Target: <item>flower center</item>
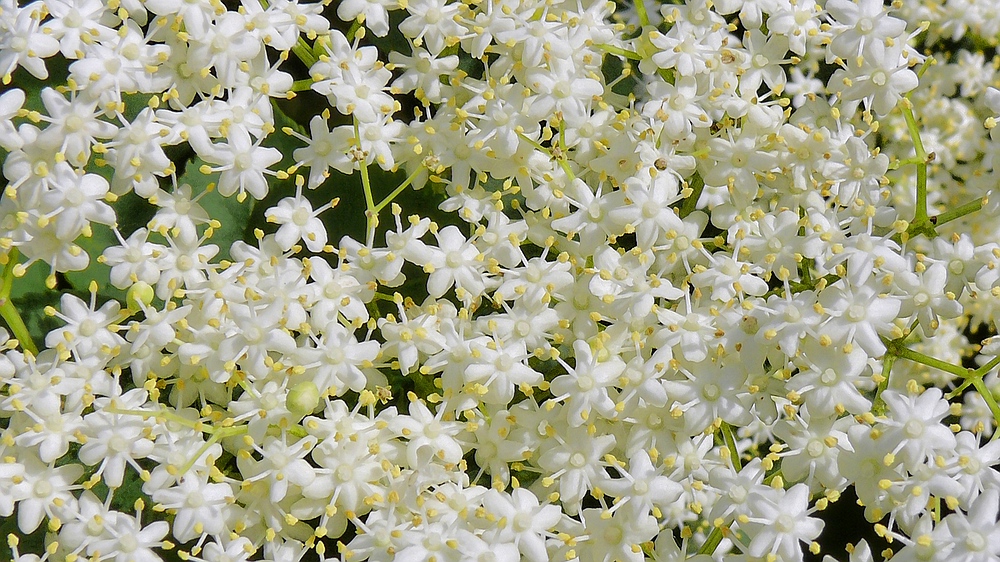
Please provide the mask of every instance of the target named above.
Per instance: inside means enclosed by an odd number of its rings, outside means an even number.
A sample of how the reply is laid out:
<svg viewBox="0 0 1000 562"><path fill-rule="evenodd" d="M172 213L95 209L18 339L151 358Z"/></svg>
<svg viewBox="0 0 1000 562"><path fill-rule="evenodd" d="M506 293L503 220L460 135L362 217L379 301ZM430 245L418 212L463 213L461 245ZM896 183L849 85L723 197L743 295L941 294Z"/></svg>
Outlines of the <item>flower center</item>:
<svg viewBox="0 0 1000 562"><path fill-rule="evenodd" d="M462 265L463 261L461 253L456 250L447 253L446 258L446 265L450 268L454 269L459 267Z"/></svg>
<svg viewBox="0 0 1000 562"><path fill-rule="evenodd" d="M336 478L342 482L346 482L350 481L353 477L353 471L352 467L348 464L344 464L339 466L336 470Z"/></svg>
<svg viewBox="0 0 1000 562"><path fill-rule="evenodd" d="M133 552L138 549L139 545L137 539L134 535L126 533L118 537L119 549L121 552L128 553Z"/></svg>
<svg viewBox="0 0 1000 562"><path fill-rule="evenodd" d="M245 340L249 343L254 344L261 341L263 336L263 333L261 329L255 325L250 325L245 328L244 335Z"/></svg>
<svg viewBox="0 0 1000 562"><path fill-rule="evenodd" d="M858 322L866 318L866 310L864 306L859 304L855 304L850 306L847 311L846 315L849 320L853 322Z"/></svg>
<svg viewBox="0 0 1000 562"><path fill-rule="evenodd" d="M598 202L594 200L588 207L588 213L591 218L595 221L599 221L603 216L603 212Z"/></svg>
<svg viewBox="0 0 1000 562"><path fill-rule="evenodd" d="M316 154L320 156L324 156L328 154L332 151L332 145L326 139L322 139L313 143L313 150Z"/></svg>
<svg viewBox="0 0 1000 562"><path fill-rule="evenodd" d="M34 495L38 498L47 498L53 493L53 488L51 484L46 480L40 480L34 484L33 491Z"/></svg>
<svg viewBox="0 0 1000 562"><path fill-rule="evenodd" d="M324 288L324 295L329 299L335 299L340 296L342 293L340 285L337 283L328 283Z"/></svg>
<svg viewBox="0 0 1000 562"><path fill-rule="evenodd" d="M779 515L775 521L775 527L778 532L783 533L788 533L792 531L795 526L795 521L793 517L787 514Z"/></svg>
<svg viewBox="0 0 1000 562"><path fill-rule="evenodd" d="M213 40L211 44L212 48L215 52L219 53L223 52L227 50L229 46L229 40L225 36L221 34L217 34Z"/></svg>
<svg viewBox="0 0 1000 562"><path fill-rule="evenodd" d="M139 59L141 53L140 52L139 46L133 43L130 43L122 48L121 52L122 56L131 61Z"/></svg>
<svg viewBox="0 0 1000 562"><path fill-rule="evenodd" d="M332 364L337 365L341 364L344 360L345 356L344 352L342 348L337 346L331 346L327 351L327 361Z"/></svg>
<svg viewBox="0 0 1000 562"><path fill-rule="evenodd" d="M720 390L718 386L713 383L709 383L704 386L702 392L703 396L708 400L713 401L719 398L720 394Z"/></svg>
<svg viewBox="0 0 1000 562"><path fill-rule="evenodd" d="M975 531L971 531L966 535L965 542L965 546L969 551L978 552L984 551L988 543L981 533Z"/></svg>
<svg viewBox="0 0 1000 562"><path fill-rule="evenodd" d="M638 480L633 483L632 490L635 495L643 495L647 494L649 490L649 486L647 482L643 480Z"/></svg>
<svg viewBox="0 0 1000 562"><path fill-rule="evenodd" d="M642 209L642 213L645 218L650 219L658 215L660 211L660 207L655 201L649 200L643 204Z"/></svg>
<svg viewBox="0 0 1000 562"><path fill-rule="evenodd" d="M72 114L66 118L65 123L65 129L70 132L75 132L79 131L84 128L85 124L83 118L76 114Z"/></svg>
<svg viewBox="0 0 1000 562"><path fill-rule="evenodd" d="M128 449L128 443L125 438L119 435L114 435L108 440L107 447L110 452L115 453L120 453Z"/></svg>
<svg viewBox="0 0 1000 562"><path fill-rule="evenodd" d="M280 403L278 399L274 394L269 392L261 396L261 405L264 410L273 410L277 408Z"/></svg>
<svg viewBox="0 0 1000 562"><path fill-rule="evenodd" d="M510 370L513 365L514 361L510 356L506 354L502 354L495 360L495 365L499 371L505 372Z"/></svg>
<svg viewBox="0 0 1000 562"><path fill-rule="evenodd" d="M76 28L82 25L84 20L78 10L72 7L69 12L62 18L63 24L67 27L72 28Z"/></svg>
<svg viewBox="0 0 1000 562"><path fill-rule="evenodd" d="M292 220L294 224L301 227L307 224L312 215L310 211L303 207L298 207L292 214Z"/></svg>
<svg viewBox="0 0 1000 562"><path fill-rule="evenodd" d="M79 332L81 336L86 337L91 337L97 331L98 327L97 323L92 320L88 318L82 321L79 326Z"/></svg>
<svg viewBox="0 0 1000 562"><path fill-rule="evenodd" d="M101 519L100 516L96 516L87 522L86 530L89 535L95 537L100 536L104 531L103 517Z"/></svg>
<svg viewBox="0 0 1000 562"><path fill-rule="evenodd" d="M620 527L613 526L606 529L603 534L603 537L608 544L616 545L621 543L623 536L623 532Z"/></svg>
<svg viewBox="0 0 1000 562"><path fill-rule="evenodd" d="M914 439L920 437L924 431L924 423L918 420L910 420L904 424L903 430L905 435L909 438Z"/></svg>
<svg viewBox="0 0 1000 562"><path fill-rule="evenodd" d="M252 168L252 159L249 154L244 153L237 155L234 159L234 167L238 170L244 170Z"/></svg>
<svg viewBox="0 0 1000 562"><path fill-rule="evenodd" d="M813 458L817 458L823 455L825 448L824 444L817 439L812 439L806 447L806 452Z"/></svg>

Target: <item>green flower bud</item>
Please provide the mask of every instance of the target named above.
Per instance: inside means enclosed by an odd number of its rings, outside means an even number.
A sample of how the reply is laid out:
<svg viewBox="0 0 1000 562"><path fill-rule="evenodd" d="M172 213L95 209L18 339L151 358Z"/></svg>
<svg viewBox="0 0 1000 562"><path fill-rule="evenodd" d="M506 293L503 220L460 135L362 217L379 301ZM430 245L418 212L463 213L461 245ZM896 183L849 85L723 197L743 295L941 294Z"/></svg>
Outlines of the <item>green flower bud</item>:
<svg viewBox="0 0 1000 562"><path fill-rule="evenodd" d="M306 381L298 384L291 388L286 397L286 407L289 412L299 415L304 415L312 413L318 406L320 399L320 392L316 384L311 381Z"/></svg>
<svg viewBox="0 0 1000 562"><path fill-rule="evenodd" d="M153 288L147 283L140 281L132 285L127 292L126 301L126 305L128 310L134 313L140 311L143 305L148 306L152 301L155 295Z"/></svg>

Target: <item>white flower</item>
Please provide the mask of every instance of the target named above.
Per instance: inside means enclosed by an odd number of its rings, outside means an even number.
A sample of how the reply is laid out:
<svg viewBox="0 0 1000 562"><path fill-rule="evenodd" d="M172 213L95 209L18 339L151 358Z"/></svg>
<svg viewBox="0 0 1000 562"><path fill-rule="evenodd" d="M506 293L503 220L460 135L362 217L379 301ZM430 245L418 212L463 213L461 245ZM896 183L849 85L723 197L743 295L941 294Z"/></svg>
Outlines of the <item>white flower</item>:
<svg viewBox="0 0 1000 562"><path fill-rule="evenodd" d="M42 17L41 2L32 2L22 7L14 3L5 3L2 19L4 32L0 35L0 76L5 84L10 83L11 75L18 66L23 67L40 80L45 80L49 75L43 59L50 57L59 51L59 41L39 28L39 23Z"/></svg>
<svg viewBox="0 0 1000 562"><path fill-rule="evenodd" d="M218 535L227 527L226 514L229 509L229 503L233 498L232 490L227 483L209 483L206 476L189 472L173 487L156 490L152 495L152 499L164 508L177 510L171 528L172 535L180 542L187 542L207 534Z"/></svg>
<svg viewBox="0 0 1000 562"><path fill-rule="evenodd" d="M146 426L140 417L109 414L98 411L84 417L84 427L82 431L86 439L78 454L80 461L88 465L98 465L95 473L100 475L109 488L119 488L124 481L126 465L131 465L138 473L143 470L136 461L147 456L153 449L153 442L143 436Z"/></svg>
<svg viewBox="0 0 1000 562"><path fill-rule="evenodd" d="M92 542L87 548L88 555L99 553L104 557L114 562L160 562L160 556L154 552L153 548L161 548L163 544L163 538L169 530L170 526L166 521L156 521L143 525L137 516L135 518L121 513L108 527L107 531L110 537Z"/></svg>
<svg viewBox="0 0 1000 562"><path fill-rule="evenodd" d="M411 15L399 24L399 30L407 37L413 40L416 46L427 45L428 50L434 53L440 53L444 48L446 44L457 40L464 30L455 19L459 11L457 3L449 3L445 0L415 0L407 3L405 9Z"/></svg>
<svg viewBox="0 0 1000 562"><path fill-rule="evenodd" d="M202 154L207 163L218 165L214 167L206 166L206 172L222 172L218 182L218 190L220 194L227 197L239 191L240 197L245 197L244 193L248 193L256 199L262 199L268 194L268 185L264 175L270 172L267 168L281 160L282 154L276 148L260 146L261 140L253 141L248 133L243 128L235 127L230 130L229 142L212 144L210 152Z"/></svg>
<svg viewBox="0 0 1000 562"><path fill-rule="evenodd" d="M327 234L325 225L317 216L334 206L333 202L327 203L314 210L309 200L303 197L300 189L294 198L286 197L279 201L276 206L268 209L265 214L268 221L280 225L275 237L276 242L285 250L289 250L300 241L304 241L308 249L313 252L320 252L327 243Z"/></svg>
<svg viewBox="0 0 1000 562"><path fill-rule="evenodd" d="M949 559L968 561L990 560L1000 556L1000 525L997 521L997 514L1000 501L997 490L993 489L981 494L970 508L967 514L953 513L947 516L942 522L949 535L945 540L953 545L949 553Z"/></svg>
<svg viewBox="0 0 1000 562"><path fill-rule="evenodd" d="M763 494L754 494L748 503L748 511L752 514L744 527L747 533L752 537L747 551L750 556L762 557L768 554L776 555L782 560L793 561L802 559L802 552L799 545L800 541L811 541L818 537L824 525L822 520L808 517L809 488L803 484L798 484L786 491Z"/></svg>

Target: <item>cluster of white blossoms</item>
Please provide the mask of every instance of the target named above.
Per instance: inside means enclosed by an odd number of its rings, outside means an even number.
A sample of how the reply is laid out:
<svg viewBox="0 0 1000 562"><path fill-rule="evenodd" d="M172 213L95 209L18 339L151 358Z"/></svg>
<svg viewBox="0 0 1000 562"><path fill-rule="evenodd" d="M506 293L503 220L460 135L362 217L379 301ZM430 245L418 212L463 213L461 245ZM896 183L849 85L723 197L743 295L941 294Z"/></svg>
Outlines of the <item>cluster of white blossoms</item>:
<svg viewBox="0 0 1000 562"><path fill-rule="evenodd" d="M0 138L6 187L0 200L0 312L9 327L0 357L0 512L16 562L290 561L800 561L806 551L847 561L846 550L821 551L822 511L850 491L888 548L850 545L850 561L1000 560L1000 432L1000 339L992 339L1000 309L1000 196L991 197L1000 150L1000 73L986 60L1000 33L1000 12L992 1L770 0L609 1L605 0L336 0L328 5L287 0L1 0L0 10ZM25 273L41 270L51 291L63 273L104 269L120 300L91 281L89 301L68 290L44 312L59 325L35 343L11 296ZM218 234L251 211L267 219L246 241ZM365 232L344 231L344 200L365 208ZM149 208L148 225L121 232L125 209ZM226 196L244 215L214 216L203 202ZM110 228L118 244L85 251L96 230ZM424 190L440 209L404 207L413 190ZM312 90L299 125L282 114ZM309 198L321 186L338 199L315 205Z"/></svg>

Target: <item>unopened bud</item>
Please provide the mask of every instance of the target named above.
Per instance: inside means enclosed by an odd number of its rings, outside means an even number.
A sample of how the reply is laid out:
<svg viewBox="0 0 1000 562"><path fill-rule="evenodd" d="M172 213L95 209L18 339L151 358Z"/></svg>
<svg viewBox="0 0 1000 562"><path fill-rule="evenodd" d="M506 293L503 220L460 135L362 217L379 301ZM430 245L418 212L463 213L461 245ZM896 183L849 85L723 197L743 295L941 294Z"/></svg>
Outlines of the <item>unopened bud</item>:
<svg viewBox="0 0 1000 562"><path fill-rule="evenodd" d="M126 305L128 310L134 313L140 311L145 306L149 306L155 295L153 288L147 283L140 281L131 286L127 292L126 299Z"/></svg>
<svg viewBox="0 0 1000 562"><path fill-rule="evenodd" d="M298 415L303 415L312 413L318 406L320 398L320 393L319 389L315 383L311 381L304 381L294 386L289 392L286 398L286 408L291 412Z"/></svg>

